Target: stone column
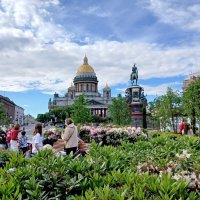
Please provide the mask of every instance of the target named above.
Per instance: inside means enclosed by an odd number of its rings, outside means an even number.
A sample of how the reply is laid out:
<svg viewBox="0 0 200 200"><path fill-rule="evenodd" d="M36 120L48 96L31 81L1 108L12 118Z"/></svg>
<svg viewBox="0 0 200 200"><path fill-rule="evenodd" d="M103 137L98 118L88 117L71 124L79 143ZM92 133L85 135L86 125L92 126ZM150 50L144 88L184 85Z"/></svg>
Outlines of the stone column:
<svg viewBox="0 0 200 200"><path fill-rule="evenodd" d="M104 108L104 116L105 118L107 113L106 112L106 108Z"/></svg>

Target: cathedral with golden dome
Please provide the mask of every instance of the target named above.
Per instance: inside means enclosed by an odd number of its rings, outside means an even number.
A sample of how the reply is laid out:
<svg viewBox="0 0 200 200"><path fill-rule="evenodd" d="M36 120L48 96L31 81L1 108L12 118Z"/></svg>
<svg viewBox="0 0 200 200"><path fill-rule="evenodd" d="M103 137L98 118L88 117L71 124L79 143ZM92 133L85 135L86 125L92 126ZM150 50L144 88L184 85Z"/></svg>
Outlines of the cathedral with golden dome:
<svg viewBox="0 0 200 200"><path fill-rule="evenodd" d="M90 110L92 115L95 115L103 117L107 117L108 113L108 106L112 103L111 90L107 83L103 90L103 95L100 94L98 90L98 80L95 72L93 68L93 67L88 64L88 59L85 55L83 62L83 64L78 68L75 78L74 76L73 84L69 87L67 92L66 93L63 97L59 96L59 94L55 93L52 101L50 98L48 105L49 110L51 110L60 107L67 107L73 104L80 95L84 94L86 99L88 100Z"/></svg>

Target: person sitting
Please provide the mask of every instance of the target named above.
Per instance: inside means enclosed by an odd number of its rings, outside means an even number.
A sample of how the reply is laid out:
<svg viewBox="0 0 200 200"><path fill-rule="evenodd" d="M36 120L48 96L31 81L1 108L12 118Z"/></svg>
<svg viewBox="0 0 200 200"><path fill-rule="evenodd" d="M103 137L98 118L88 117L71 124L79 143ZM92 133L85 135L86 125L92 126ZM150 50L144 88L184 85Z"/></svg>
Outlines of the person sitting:
<svg viewBox="0 0 200 200"><path fill-rule="evenodd" d="M56 137L55 136L53 132L51 131L50 130L47 134L47 138L43 140L43 145L47 145L48 144L52 146L53 146L53 144L58 140L54 138Z"/></svg>
<svg viewBox="0 0 200 200"><path fill-rule="evenodd" d="M22 135L19 139L19 147L20 153L21 151L24 155L27 151L28 149L28 137L26 136L26 132L24 131L22 131L21 134Z"/></svg>

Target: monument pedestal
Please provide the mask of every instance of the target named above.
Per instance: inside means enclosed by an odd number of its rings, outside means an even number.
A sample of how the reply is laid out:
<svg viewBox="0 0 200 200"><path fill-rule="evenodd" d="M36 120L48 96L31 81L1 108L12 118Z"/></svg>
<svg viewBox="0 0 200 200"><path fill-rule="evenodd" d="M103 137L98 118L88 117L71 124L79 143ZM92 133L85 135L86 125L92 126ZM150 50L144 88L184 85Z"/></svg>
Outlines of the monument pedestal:
<svg viewBox="0 0 200 200"><path fill-rule="evenodd" d="M143 117L144 119L143 112L143 107L146 106L147 102L146 97L144 95L144 90L141 86L137 85L133 85L129 87L128 87L125 92L126 94L127 102L129 106L131 109L132 126L137 127L143 127Z"/></svg>

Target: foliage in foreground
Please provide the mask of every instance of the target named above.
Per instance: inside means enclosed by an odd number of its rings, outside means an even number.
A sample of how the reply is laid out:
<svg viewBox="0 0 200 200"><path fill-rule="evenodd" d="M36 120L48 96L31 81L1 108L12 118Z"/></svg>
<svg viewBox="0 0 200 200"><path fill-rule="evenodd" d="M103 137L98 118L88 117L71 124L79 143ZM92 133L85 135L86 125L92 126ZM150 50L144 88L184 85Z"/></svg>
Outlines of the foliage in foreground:
<svg viewBox="0 0 200 200"><path fill-rule="evenodd" d="M83 200L100 199L104 200L143 199L199 199L200 181L200 141L196 138L181 137L177 138L160 136L149 141L138 141L134 144L128 143L123 143L119 147L107 146L102 147L94 143L92 145L89 154L85 157L73 158L69 156L61 157L54 156L52 152L46 151L40 152L40 154L29 160L24 160L23 156L8 152L8 161L4 169L0 169L0 199L66 199L75 200L73 199Z"/></svg>

